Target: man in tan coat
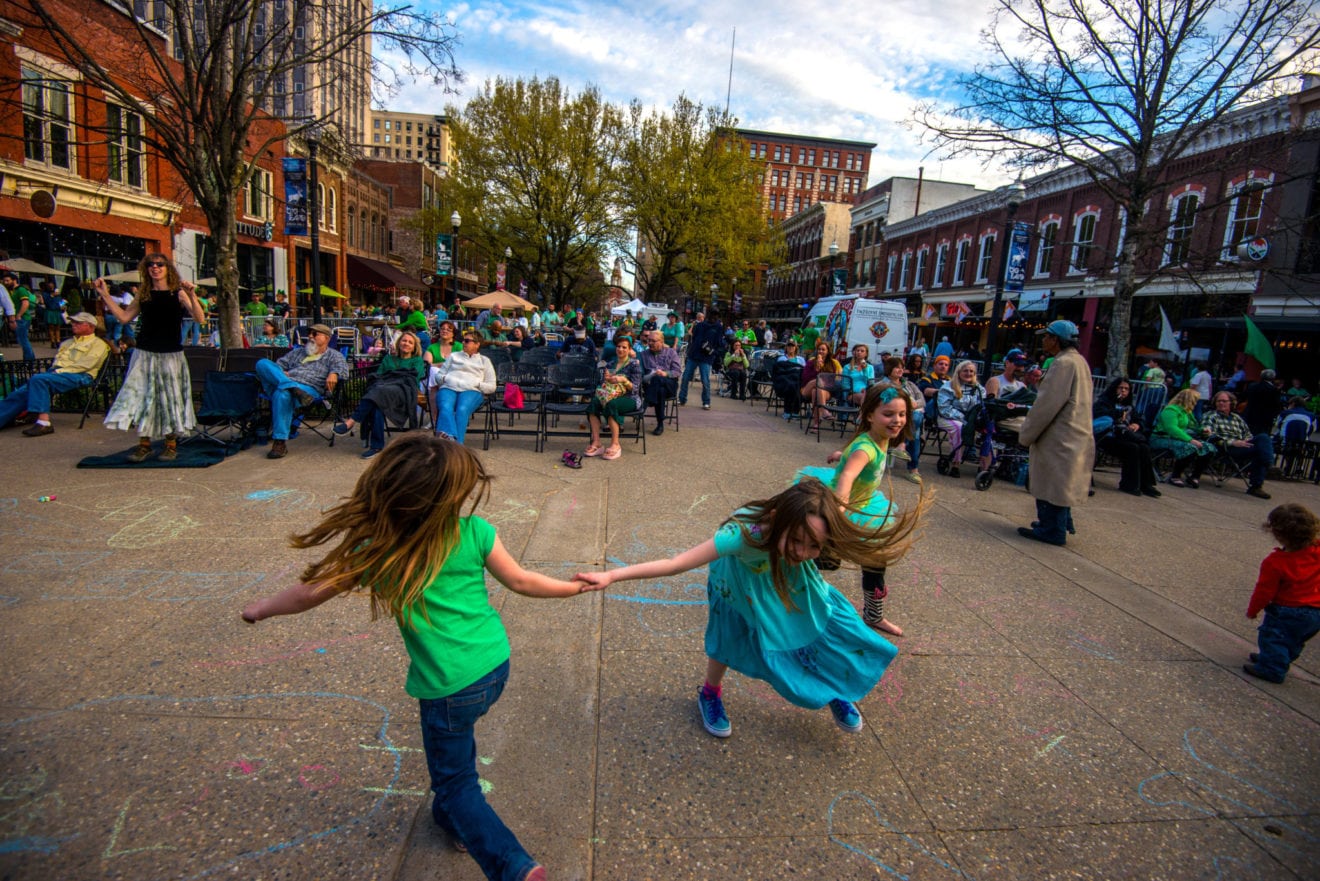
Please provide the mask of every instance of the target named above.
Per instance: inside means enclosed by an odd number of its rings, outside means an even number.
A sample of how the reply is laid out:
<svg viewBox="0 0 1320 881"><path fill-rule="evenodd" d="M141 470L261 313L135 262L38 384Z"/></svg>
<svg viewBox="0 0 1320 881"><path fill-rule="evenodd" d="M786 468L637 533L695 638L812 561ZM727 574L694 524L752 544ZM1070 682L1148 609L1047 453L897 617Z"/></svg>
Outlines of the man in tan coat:
<svg viewBox="0 0 1320 881"><path fill-rule="evenodd" d="M1030 488L1036 498L1037 520L1031 527L1020 527L1017 532L1024 537L1059 546L1065 545L1067 532L1073 531L1071 507L1087 497L1094 458L1094 440L1092 426L1092 383L1089 366L1076 348L1078 332L1076 325L1067 320L1056 320L1041 331L1043 351L1054 360L1040 384L1038 396L1025 420L1019 436L1022 443L1030 448Z"/></svg>

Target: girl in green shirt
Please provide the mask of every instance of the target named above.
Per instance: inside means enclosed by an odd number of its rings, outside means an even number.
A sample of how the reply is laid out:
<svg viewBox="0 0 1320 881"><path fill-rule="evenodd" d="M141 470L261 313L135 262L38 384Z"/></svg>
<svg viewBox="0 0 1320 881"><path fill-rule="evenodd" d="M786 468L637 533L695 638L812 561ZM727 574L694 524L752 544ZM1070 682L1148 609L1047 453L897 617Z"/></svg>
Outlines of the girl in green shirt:
<svg viewBox="0 0 1320 881"><path fill-rule="evenodd" d="M488 877L544 881L546 874L484 799L475 765L474 723L497 701L508 678L510 648L500 617L490 602L484 578L486 570L511 591L533 597L565 597L596 588L583 580L568 582L524 570L502 545L491 523L461 510L470 497L474 508L488 495L490 478L478 457L461 445L426 432L409 434L387 448L363 473L349 498L327 512L312 530L290 538L294 548L333 547L329 554L303 571L301 583L244 606L242 620L252 623L271 616L304 612L339 594L365 587L370 594L373 618L385 613L396 620L411 660L405 690L420 702L423 741L434 794L432 817L460 849L470 853Z"/></svg>

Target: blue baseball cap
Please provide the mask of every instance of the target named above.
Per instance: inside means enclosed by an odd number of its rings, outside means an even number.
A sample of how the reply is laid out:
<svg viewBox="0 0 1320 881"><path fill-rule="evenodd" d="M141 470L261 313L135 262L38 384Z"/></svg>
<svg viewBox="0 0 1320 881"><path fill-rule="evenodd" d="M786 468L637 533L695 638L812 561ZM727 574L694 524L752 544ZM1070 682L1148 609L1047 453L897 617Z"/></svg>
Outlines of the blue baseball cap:
<svg viewBox="0 0 1320 881"><path fill-rule="evenodd" d="M1068 341L1076 341L1079 332L1077 327L1073 322L1066 320L1060 319L1052 322L1045 328L1037 331L1037 336L1047 334L1052 335L1061 340Z"/></svg>

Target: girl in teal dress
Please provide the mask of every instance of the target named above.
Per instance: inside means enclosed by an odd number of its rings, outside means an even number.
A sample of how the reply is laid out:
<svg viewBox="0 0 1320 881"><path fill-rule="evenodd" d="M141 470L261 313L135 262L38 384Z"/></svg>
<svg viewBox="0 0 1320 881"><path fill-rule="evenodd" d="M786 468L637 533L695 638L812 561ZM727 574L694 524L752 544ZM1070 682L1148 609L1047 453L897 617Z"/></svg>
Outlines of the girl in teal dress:
<svg viewBox="0 0 1320 881"><path fill-rule="evenodd" d="M832 488L840 499L854 509L853 517L861 527L872 530L882 529L891 512L891 506L880 487L890 442L901 443L911 439L913 402L903 389L888 383L881 383L868 388L859 410L857 434L843 451L836 451L826 460L835 467L811 466L800 470L797 480L812 476ZM884 567L862 567L862 587L864 600L863 619L867 625L892 635L902 636L902 629L883 617L883 602L887 595Z"/></svg>
<svg viewBox="0 0 1320 881"><path fill-rule="evenodd" d="M737 510L710 540L672 557L608 571L578 574L577 578L600 588L621 580L667 577L708 564L708 619L705 638L708 671L697 701L704 728L715 737L729 737L732 728L722 703L722 681L728 668L769 683L786 701L815 710L828 704L839 727L852 734L863 729L862 717L854 705L876 685L898 650L863 623L851 603L822 578L813 560L824 550L867 567L884 567L904 550L922 507L890 524L882 537L854 521L831 490L818 480L805 479L770 499L750 502Z"/></svg>

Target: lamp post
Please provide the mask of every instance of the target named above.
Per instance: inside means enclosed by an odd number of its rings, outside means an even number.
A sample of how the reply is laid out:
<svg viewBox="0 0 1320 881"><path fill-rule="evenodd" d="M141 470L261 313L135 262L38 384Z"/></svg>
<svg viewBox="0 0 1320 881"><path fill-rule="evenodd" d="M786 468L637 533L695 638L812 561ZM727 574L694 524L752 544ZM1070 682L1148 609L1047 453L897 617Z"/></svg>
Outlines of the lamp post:
<svg viewBox="0 0 1320 881"><path fill-rule="evenodd" d="M314 131L310 130L303 135L308 148L310 169L309 200L311 258L310 275L310 283L312 291L312 314L313 324L322 323L322 303L319 258L319 245L320 209L317 154L319 145L319 140Z"/></svg>
<svg viewBox="0 0 1320 881"><path fill-rule="evenodd" d="M1024 183L1019 179L1007 189L1006 196L1007 217L1005 221L1000 265L995 288L985 354L988 373L994 356L1001 317L1003 296L1007 273L1015 215L1025 197L1026 189Z"/></svg>
<svg viewBox="0 0 1320 881"><path fill-rule="evenodd" d="M719 290L719 285L713 282L710 286L710 297L709 310L713 312L716 308L716 300Z"/></svg>
<svg viewBox="0 0 1320 881"><path fill-rule="evenodd" d="M827 277L828 281L825 287L825 296L832 296L834 293L834 274L837 257L840 250L837 240L832 240L828 248L830 260L830 269Z"/></svg>
<svg viewBox="0 0 1320 881"><path fill-rule="evenodd" d="M452 230L450 265L451 290L454 297L454 302L460 302L458 289L457 272L458 265L457 254L459 229L461 224L461 217L458 211L454 210L451 215L450 219Z"/></svg>
<svg viewBox="0 0 1320 881"><path fill-rule="evenodd" d="M512 280L510 271L513 253L511 247L507 246L504 250L506 281L506 289L512 289Z"/></svg>

